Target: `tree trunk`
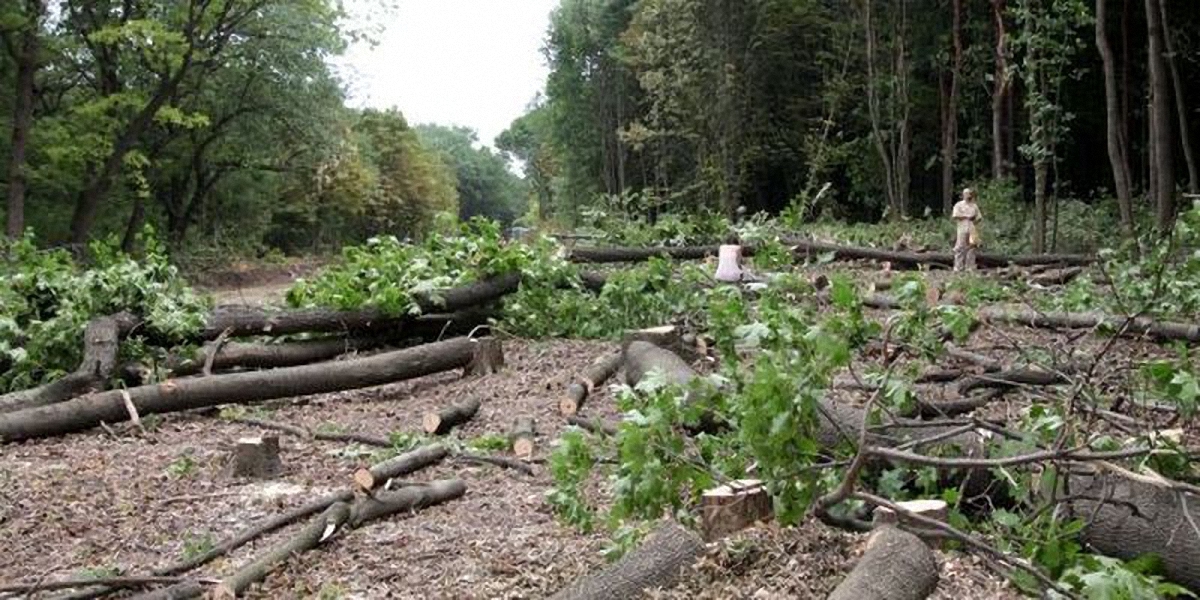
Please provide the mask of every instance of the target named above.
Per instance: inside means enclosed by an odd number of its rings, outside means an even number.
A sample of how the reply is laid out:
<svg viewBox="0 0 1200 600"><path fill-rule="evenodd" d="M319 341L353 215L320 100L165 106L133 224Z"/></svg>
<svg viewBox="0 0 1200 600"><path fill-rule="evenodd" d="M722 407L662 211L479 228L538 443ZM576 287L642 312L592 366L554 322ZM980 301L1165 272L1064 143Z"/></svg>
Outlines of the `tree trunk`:
<svg viewBox="0 0 1200 600"><path fill-rule="evenodd" d="M1030 327L1072 329L1100 329L1113 332L1117 332L1128 319L1120 316L1095 313L1085 313L1067 312L1062 313L1042 312L1022 307L985 306L979 309L976 314L978 319L985 322L1016 324ZM1144 336L1159 340L1182 341L1200 343L1200 325L1190 323L1158 321L1144 317L1139 317L1131 320L1123 332L1126 337L1137 337Z"/></svg>
<svg viewBox="0 0 1200 600"><path fill-rule="evenodd" d="M1035 254L1042 254L1046 249L1046 224L1047 220L1046 191L1048 166L1043 159L1037 159L1034 165L1035 176L1034 180L1035 208L1034 215L1032 249Z"/></svg>
<svg viewBox="0 0 1200 600"><path fill-rule="evenodd" d="M894 526L884 525L870 534L865 552L848 575L829 596L827 600L923 600L931 594L938 584L940 567L932 550L919 538Z"/></svg>
<svg viewBox="0 0 1200 600"><path fill-rule="evenodd" d="M514 455L523 460L527 460L531 458L535 449L535 441L536 433L535 422L532 417L523 416L515 419L513 426L509 434L510 445Z"/></svg>
<svg viewBox="0 0 1200 600"><path fill-rule="evenodd" d="M1156 216L1156 225L1161 236L1167 236L1173 227L1175 212L1175 183L1173 159L1170 106L1170 85L1164 58L1164 29L1160 0L1145 0L1145 7L1149 37L1148 66L1149 75L1151 140L1154 153L1153 169Z"/></svg>
<svg viewBox="0 0 1200 600"><path fill-rule="evenodd" d="M963 12L962 0L952 0L952 13L953 17L952 36L953 55L949 79L949 87L946 93L946 101L942 121L942 177L943 211L946 216L950 216L955 200L954 166L957 148L958 124L958 97L963 58L962 23Z"/></svg>
<svg viewBox="0 0 1200 600"><path fill-rule="evenodd" d="M995 42L994 59L995 63L992 102L992 165L993 179L1000 180L1009 176L1006 135L1008 105L1011 89L1007 63L1008 43L1004 18L1007 0L991 0L996 38Z"/></svg>
<svg viewBox="0 0 1200 600"><path fill-rule="evenodd" d="M121 245L122 251L128 254L132 254L137 237L140 232L145 221L145 206L144 199L139 195L135 200L122 240Z"/></svg>
<svg viewBox="0 0 1200 600"><path fill-rule="evenodd" d="M622 360L622 352L614 352L590 364L581 375L577 376L575 381L568 386L566 397L559 401L560 412L565 416L571 416L576 414L592 391L613 376L620 367Z"/></svg>
<svg viewBox="0 0 1200 600"><path fill-rule="evenodd" d="M444 435L448 433L455 427L470 420L477 414L481 404L480 398L474 397L434 413L426 413L422 419L422 425L425 432L434 435Z"/></svg>
<svg viewBox="0 0 1200 600"><path fill-rule="evenodd" d="M29 134L33 124L33 109L35 78L39 65L41 18L45 11L45 0L29 0L26 4L30 13L15 59L17 68L16 87L13 110L10 154L7 172L8 184L6 210L6 234L11 240L23 236L25 227L24 212L27 183L26 165Z"/></svg>
<svg viewBox="0 0 1200 600"><path fill-rule="evenodd" d="M1185 91L1181 79L1175 56L1175 52L1167 10L1168 1L1158 0L1160 7L1163 30L1163 44L1166 51L1166 60L1172 81L1175 105L1177 113L1177 125L1188 174L1188 191L1192 194L1200 193L1200 175L1197 171L1197 166L1191 139L1188 115L1188 107L1185 100Z"/></svg>
<svg viewBox="0 0 1200 600"><path fill-rule="evenodd" d="M783 242L792 248L797 259L814 258L820 255L833 253L834 260L871 260L890 263L893 268L902 269L911 269L923 266L939 266L947 268L953 266L953 254L943 252L915 252L893 251L874 248L849 246L795 239L784 239ZM1094 262L1094 258L1086 255L1057 254L1007 255L987 253L979 253L976 258L979 267L1035 266L1044 265L1085 266ZM753 248L744 248L748 252L752 252Z"/></svg>
<svg viewBox="0 0 1200 600"><path fill-rule="evenodd" d="M643 261L655 256L680 260L696 260L719 255L719 245L705 246L643 248L601 247L578 247L571 249L568 259L573 262L580 263L602 263Z"/></svg>
<svg viewBox="0 0 1200 600"><path fill-rule="evenodd" d="M354 473L353 478L356 485L359 489L369 491L386 484L388 480L406 475L442 460L449 454L446 446L436 443L424 446L379 463L369 468L360 469Z"/></svg>
<svg viewBox="0 0 1200 600"><path fill-rule="evenodd" d="M668 521L656 529L646 541L614 563L598 572L578 580L574 584L552 596L550 600L622 600L641 597L644 590L654 588L668 588L673 584L682 571L692 565L704 551L704 543L697 535L672 521Z"/></svg>
<svg viewBox="0 0 1200 600"><path fill-rule="evenodd" d="M1102 60L1106 99L1107 135L1107 147L1115 185L1115 191L1118 201L1122 228L1126 239L1135 238L1131 177L1130 177L1128 140L1125 133L1112 51L1108 41L1106 27L1106 6L1109 0L1096 0L1096 18L1095 31L1097 48Z"/></svg>
<svg viewBox="0 0 1200 600"><path fill-rule="evenodd" d="M158 384L95 394L53 405L0 415L0 443L57 435L89 429L103 422L114 423L130 419L129 405L141 415L171 412L231 403L243 403L368 387L418 377L465 366L472 359L475 343L464 337L339 363L337 370L321 364L208 377L171 380Z"/></svg>
<svg viewBox="0 0 1200 600"><path fill-rule="evenodd" d="M460 479L446 479L408 486L392 491L382 491L370 496L361 497L351 508L350 523L352 527L358 527L368 521L402 512L409 512L462 497L466 490L466 484Z"/></svg>

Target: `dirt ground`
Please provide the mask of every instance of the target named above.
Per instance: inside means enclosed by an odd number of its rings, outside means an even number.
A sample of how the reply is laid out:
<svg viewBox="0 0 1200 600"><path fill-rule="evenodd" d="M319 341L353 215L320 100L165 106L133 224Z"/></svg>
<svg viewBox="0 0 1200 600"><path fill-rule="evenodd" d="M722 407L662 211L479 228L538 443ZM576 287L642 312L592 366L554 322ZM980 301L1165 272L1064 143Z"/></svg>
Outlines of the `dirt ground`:
<svg viewBox="0 0 1200 600"><path fill-rule="evenodd" d="M409 515L394 516L339 535L317 549L292 558L248 594L253 598L385 598L506 599L546 597L574 579L603 565L604 535L585 535L557 522L543 498L552 485L543 461L566 426L556 406L570 377L616 345L602 342L505 340L506 369L494 375L466 379L452 372L380 387L264 403L265 419L296 425L386 436L395 431L419 432L421 415L474 395L484 401L480 414L455 434L464 440L486 434L505 435L517 416L535 417L538 431L533 477L495 467L448 461L413 475L415 481L461 476L468 488L465 497ZM113 573L140 574L176 561L263 518L349 485L352 471L377 459L374 448L281 436L285 474L266 483L238 480L228 473L229 448L240 437L262 434L262 430L229 422L210 412L149 417L144 432L125 426L0 447L0 538L8 542L0 558L0 583ZM759 526L711 545L706 556L674 589L650 593L655 599L823 598L835 587L861 552L866 538L808 522L793 528ZM1021 597L973 556L941 551L942 579L934 598L960 600ZM1095 354L1104 341L1061 334L990 328L975 335L971 349L986 353L1025 345ZM193 573L219 579L300 527L295 525L247 545ZM1139 356L1161 352L1154 345L1126 343L1106 358L1105 369L1118 369ZM618 413L608 390L602 390L585 406L585 416L615 419ZM286 285L275 282L237 291L240 298L276 299ZM930 392L944 396L946 385Z"/></svg>

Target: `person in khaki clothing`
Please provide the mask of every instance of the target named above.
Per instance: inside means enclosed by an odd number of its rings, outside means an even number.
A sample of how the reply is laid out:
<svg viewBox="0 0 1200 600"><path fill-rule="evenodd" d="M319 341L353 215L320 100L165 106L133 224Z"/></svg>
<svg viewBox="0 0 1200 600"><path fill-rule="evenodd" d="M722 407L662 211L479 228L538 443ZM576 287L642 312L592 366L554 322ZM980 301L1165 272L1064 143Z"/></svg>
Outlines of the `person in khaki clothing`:
<svg viewBox="0 0 1200 600"><path fill-rule="evenodd" d="M956 237L954 249L954 271L975 270L976 266L975 252L979 242L977 224L982 218L981 212L976 202L976 195L974 189L967 188L962 191L962 199L953 206L952 216L956 224Z"/></svg>

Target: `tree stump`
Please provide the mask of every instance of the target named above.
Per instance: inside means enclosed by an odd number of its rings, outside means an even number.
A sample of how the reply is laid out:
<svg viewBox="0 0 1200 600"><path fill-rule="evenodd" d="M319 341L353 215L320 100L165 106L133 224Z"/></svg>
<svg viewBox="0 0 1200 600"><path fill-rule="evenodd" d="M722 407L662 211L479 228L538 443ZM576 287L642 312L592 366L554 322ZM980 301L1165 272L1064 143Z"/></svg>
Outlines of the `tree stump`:
<svg viewBox="0 0 1200 600"><path fill-rule="evenodd" d="M452 428L469 420L475 416L480 408L481 402L478 398L471 398L460 403L433 413L426 413L422 419L423 428L426 433L437 435L443 435L449 432Z"/></svg>
<svg viewBox="0 0 1200 600"><path fill-rule="evenodd" d="M948 522L948 504L944 501L936 499L920 499L895 503L900 507L918 515L943 522ZM906 515L900 514L886 507L878 506L873 510L873 526L877 528L886 525L896 525L903 524L919 529L929 529L923 524L915 521ZM936 549L941 547L941 539L926 539L930 546Z"/></svg>
<svg viewBox="0 0 1200 600"><path fill-rule="evenodd" d="M535 447L535 420L531 417L518 417L515 421L512 429L510 433L510 441L513 452L519 458L526 460L532 457Z"/></svg>
<svg viewBox="0 0 1200 600"><path fill-rule="evenodd" d="M702 496L702 532L706 541L711 541L739 531L757 521L769 519L773 516L772 499L760 480L743 479L705 491Z"/></svg>
<svg viewBox="0 0 1200 600"><path fill-rule="evenodd" d="M282 464L279 454L278 436L263 436L256 437L242 438L238 440L235 449L233 464L233 476L240 477L262 479L274 477L282 472Z"/></svg>
<svg viewBox="0 0 1200 600"><path fill-rule="evenodd" d="M499 372L505 365L501 342L497 338L489 338L473 340L474 347L472 359L464 371L464 376L468 377L488 375Z"/></svg>

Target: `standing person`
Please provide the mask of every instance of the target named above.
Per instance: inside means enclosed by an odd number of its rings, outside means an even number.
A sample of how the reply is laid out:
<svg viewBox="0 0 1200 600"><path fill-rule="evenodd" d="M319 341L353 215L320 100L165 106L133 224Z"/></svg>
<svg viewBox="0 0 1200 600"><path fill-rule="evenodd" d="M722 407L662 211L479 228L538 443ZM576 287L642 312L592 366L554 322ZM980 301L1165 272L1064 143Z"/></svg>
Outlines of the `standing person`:
<svg viewBox="0 0 1200 600"><path fill-rule="evenodd" d="M982 218L981 212L976 202L976 195L974 190L966 187L962 192L962 199L953 206L952 217L956 223L956 237L954 249L954 271L975 270L976 266L975 252L979 242L977 224Z"/></svg>

